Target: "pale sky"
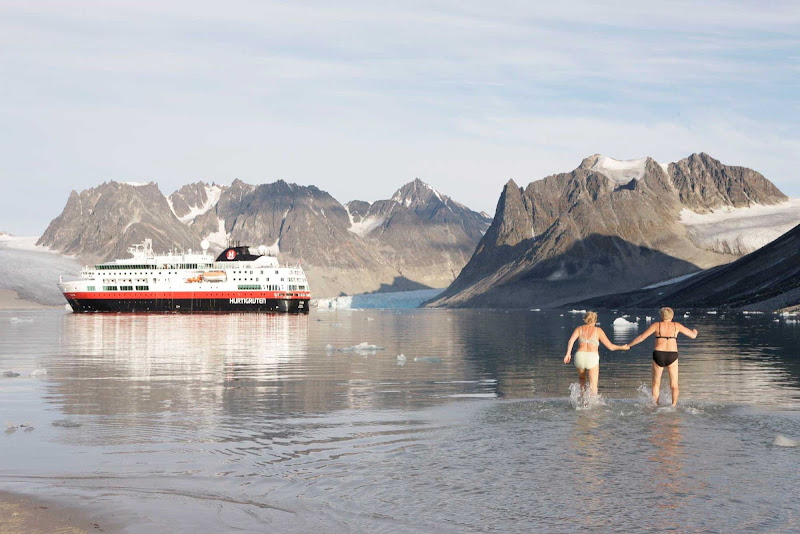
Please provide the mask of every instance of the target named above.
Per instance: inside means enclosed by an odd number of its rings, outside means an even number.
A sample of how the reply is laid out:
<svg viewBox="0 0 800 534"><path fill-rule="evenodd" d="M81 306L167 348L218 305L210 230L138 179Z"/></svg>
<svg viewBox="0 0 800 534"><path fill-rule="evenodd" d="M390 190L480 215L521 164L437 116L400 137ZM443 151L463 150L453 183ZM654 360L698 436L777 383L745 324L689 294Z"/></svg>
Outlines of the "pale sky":
<svg viewBox="0 0 800 534"><path fill-rule="evenodd" d="M388 198L400 185L418 177L470 207L493 214L502 185L511 177L522 185L550 174L572 170L588 155L600 153L623 160L649 155L663 164L703 150L726 163L754 167L791 196L800 195L800 2L641 2L419 1L307 2L171 0L101 1L0 0L0 230L23 235L38 235L61 210L70 191L92 187L104 181L156 181L165 195L193 180L262 183L279 179L325 189L340 201Z"/></svg>

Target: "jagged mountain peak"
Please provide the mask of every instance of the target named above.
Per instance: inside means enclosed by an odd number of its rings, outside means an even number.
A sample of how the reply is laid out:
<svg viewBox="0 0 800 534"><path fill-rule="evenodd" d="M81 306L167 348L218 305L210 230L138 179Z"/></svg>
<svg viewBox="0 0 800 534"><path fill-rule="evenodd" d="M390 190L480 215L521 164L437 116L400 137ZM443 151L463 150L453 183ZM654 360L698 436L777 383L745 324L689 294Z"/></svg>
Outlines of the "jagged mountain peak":
<svg viewBox="0 0 800 534"><path fill-rule="evenodd" d="M419 178L415 178L412 182L407 183L397 190L391 198L392 201L402 204L410 208L414 205L422 203L427 204L431 199L435 199L442 203L446 202L447 197L441 194L434 188Z"/></svg>

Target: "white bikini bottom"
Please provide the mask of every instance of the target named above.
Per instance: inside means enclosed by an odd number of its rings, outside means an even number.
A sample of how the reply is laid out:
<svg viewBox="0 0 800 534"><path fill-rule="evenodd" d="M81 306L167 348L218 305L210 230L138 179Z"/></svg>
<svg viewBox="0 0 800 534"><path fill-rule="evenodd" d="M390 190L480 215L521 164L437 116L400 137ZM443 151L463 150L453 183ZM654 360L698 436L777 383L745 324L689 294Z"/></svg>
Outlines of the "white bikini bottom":
<svg viewBox="0 0 800 534"><path fill-rule="evenodd" d="M599 365L599 353L595 352L579 351L575 353L574 362L575 368L584 370L593 368Z"/></svg>

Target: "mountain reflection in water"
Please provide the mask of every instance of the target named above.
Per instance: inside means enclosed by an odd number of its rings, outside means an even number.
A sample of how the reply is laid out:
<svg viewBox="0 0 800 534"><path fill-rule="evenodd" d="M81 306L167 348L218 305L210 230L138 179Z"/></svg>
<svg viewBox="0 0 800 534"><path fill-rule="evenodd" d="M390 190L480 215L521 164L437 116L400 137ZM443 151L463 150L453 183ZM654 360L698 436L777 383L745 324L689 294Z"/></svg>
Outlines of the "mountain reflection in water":
<svg viewBox="0 0 800 534"><path fill-rule="evenodd" d="M0 355L4 370L20 372L19 378L0 378L1 415L8 424L31 422L34 432L8 432L0 442L2 488L68 501L80 497L88 510L104 517L110 513L129 531L217 532L227 530L300 532L321 528L328 532L369 531L436 532L604 529L665 530L796 529L799 525L792 511L798 449L771 446L776 434L800 439L800 325L789 320L734 314L681 318L682 322L701 331L697 341L681 340L681 405L678 410L649 406L650 342L624 353L601 350L600 404L580 410L568 399L576 370L562 362L567 336L580 321L580 314L548 312L373 310L312 313L308 316L239 314L221 315L84 315L59 312L0 312ZM637 330L605 330L616 343L626 342L646 326L642 320ZM600 312L603 327L622 313ZM382 349L341 351L366 342Z"/></svg>

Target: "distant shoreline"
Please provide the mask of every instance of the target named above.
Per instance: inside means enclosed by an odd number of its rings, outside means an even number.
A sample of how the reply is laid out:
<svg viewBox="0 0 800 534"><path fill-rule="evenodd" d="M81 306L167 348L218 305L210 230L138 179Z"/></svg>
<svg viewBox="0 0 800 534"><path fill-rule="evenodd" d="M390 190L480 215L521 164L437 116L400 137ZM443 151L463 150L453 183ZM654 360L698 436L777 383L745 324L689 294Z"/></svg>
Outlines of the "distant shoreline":
<svg viewBox="0 0 800 534"><path fill-rule="evenodd" d="M27 300L21 299L16 291L8 289L0 289L0 310L13 310L17 309L21 310L44 309L57 309L63 306L54 306L46 305Z"/></svg>

